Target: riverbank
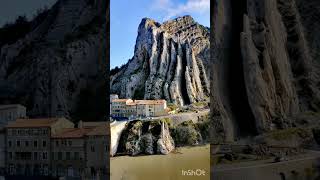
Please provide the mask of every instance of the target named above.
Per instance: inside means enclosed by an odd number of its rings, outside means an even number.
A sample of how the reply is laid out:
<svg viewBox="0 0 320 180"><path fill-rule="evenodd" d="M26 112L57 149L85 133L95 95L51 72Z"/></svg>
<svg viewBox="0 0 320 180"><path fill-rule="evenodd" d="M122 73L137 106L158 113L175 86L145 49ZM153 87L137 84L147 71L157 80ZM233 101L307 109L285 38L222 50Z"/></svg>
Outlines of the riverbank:
<svg viewBox="0 0 320 180"><path fill-rule="evenodd" d="M210 170L210 145L199 146L185 147L178 148L171 153L167 155L133 156L119 156L110 158L110 169L111 179L128 180L190 180L209 180ZM189 171L189 173L194 175L188 176L187 170L193 170L195 172ZM197 176L197 173L202 175ZM181 172L184 170L186 172Z"/></svg>

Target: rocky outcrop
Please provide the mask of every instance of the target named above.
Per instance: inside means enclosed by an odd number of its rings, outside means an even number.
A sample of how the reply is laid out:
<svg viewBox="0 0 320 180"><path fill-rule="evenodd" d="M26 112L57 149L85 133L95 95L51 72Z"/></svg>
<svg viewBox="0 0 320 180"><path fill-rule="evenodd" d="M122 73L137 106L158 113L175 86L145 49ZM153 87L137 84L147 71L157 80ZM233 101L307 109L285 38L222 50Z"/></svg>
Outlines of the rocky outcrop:
<svg viewBox="0 0 320 180"><path fill-rule="evenodd" d="M112 93L118 93L120 97L131 98L157 99L164 98L170 102L181 105L183 105L205 100L209 95L209 82L208 80L210 72L209 63L209 30L196 22L189 16L182 17L159 24L153 20L145 18L141 22L138 29L138 34L136 42L134 57L117 73L111 76L111 80L110 84Z"/></svg>
<svg viewBox="0 0 320 180"><path fill-rule="evenodd" d="M126 122L118 122L114 121L115 122L111 123L110 124L111 131L110 129L111 134L110 143L110 156L112 156L116 155L119 143L119 141L121 137L121 135L126 126Z"/></svg>
<svg viewBox="0 0 320 180"><path fill-rule="evenodd" d="M94 114L99 114L98 117L85 117L76 113L80 109L86 107L78 107L83 99L92 98L95 104L99 104L99 98L107 96L101 93L98 98L93 98L94 94L98 94L98 89L104 88L105 80L104 76L106 63L105 60L106 56L105 51L106 37L105 33L106 23L105 15L106 11L107 3L101 0L59 0L48 12L43 21L23 38L19 39L15 43L3 45L0 52L0 97L1 103L19 103L27 106L28 112L28 116L34 117L55 116L64 116L68 117L72 116L80 119L93 118L102 119L104 113L95 111L99 108L93 108ZM99 106L106 106L105 99ZM86 108L88 115L92 110Z"/></svg>
<svg viewBox="0 0 320 180"><path fill-rule="evenodd" d="M157 142L157 152L163 154L168 154L175 148L175 144L172 137L171 137L168 125L167 123L162 122L161 127L161 132L160 137Z"/></svg>
<svg viewBox="0 0 320 180"><path fill-rule="evenodd" d="M117 151L117 153L123 153L128 154L134 156L140 154L145 154L149 155L156 154L167 154L171 152L175 148L175 144L170 134L169 126L166 122L158 120L160 121L149 121L145 122L139 121L132 121L127 124L123 132L122 132Z"/></svg>
<svg viewBox="0 0 320 180"><path fill-rule="evenodd" d="M307 111L318 111L320 107L319 98L317 64L312 58L317 57L314 53L314 47L310 46L305 32L304 21L300 16L299 10L306 17L306 13L302 7L308 7L304 3L297 5L295 0L250 0L232 1L215 1L216 11L214 18L216 26L213 33L215 38L213 43L215 51L212 77L213 81L211 86L213 92L212 103L213 137L217 136L223 141L232 141L237 137L260 134L277 129L284 129L295 126L299 126L294 117ZM231 55L224 53L227 48ZM225 34L221 31L226 29Z"/></svg>

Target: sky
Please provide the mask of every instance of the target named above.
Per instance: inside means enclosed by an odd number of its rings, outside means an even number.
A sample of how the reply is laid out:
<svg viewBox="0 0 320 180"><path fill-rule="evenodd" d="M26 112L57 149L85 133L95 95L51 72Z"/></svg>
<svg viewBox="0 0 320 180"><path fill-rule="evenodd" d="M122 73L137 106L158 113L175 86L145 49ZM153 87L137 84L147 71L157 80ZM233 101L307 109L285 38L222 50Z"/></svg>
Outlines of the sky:
<svg viewBox="0 0 320 180"><path fill-rule="evenodd" d="M0 3L0 27L1 27L6 23L15 21L16 18L21 15L26 15L28 18L30 20L36 12L37 10L46 6L49 8L50 7L58 0L1 0Z"/></svg>
<svg viewBox="0 0 320 180"><path fill-rule="evenodd" d="M110 67L111 69L126 63L129 59L133 57L135 43L137 35L138 26L143 18L147 17L155 20L161 23L167 20L173 19L180 16L186 15L190 15L199 23L210 28L210 0L110 0L110 15Z"/></svg>

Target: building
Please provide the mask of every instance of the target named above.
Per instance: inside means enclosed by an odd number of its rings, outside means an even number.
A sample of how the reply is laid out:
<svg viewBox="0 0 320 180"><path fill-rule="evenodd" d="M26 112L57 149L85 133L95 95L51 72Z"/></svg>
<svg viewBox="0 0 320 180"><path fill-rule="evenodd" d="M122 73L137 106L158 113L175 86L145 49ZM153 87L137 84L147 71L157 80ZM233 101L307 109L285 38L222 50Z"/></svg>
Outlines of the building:
<svg viewBox="0 0 320 180"><path fill-rule="evenodd" d="M114 99L112 102L111 115L115 117L129 117L135 114L135 111L133 112L128 111L136 107L132 107L131 104L133 104L133 100L129 99ZM131 106L130 108L127 106Z"/></svg>
<svg viewBox="0 0 320 180"><path fill-rule="evenodd" d="M167 107L166 100L135 100L134 102L136 106L137 112L137 116L146 117L155 117L160 116L167 115Z"/></svg>
<svg viewBox="0 0 320 180"><path fill-rule="evenodd" d="M107 174L109 149L110 144L109 143L110 135L109 130L110 132L110 128L109 123L105 123L104 125L101 125L95 128L86 134L86 167L90 169L91 174L100 174L100 176Z"/></svg>
<svg viewBox="0 0 320 180"><path fill-rule="evenodd" d="M131 119L129 118L144 117L155 117L160 116L167 115L167 105L166 100L142 100L122 99L114 99L112 102L112 109L111 113L113 117L125 117Z"/></svg>
<svg viewBox="0 0 320 180"><path fill-rule="evenodd" d="M116 99L120 99L119 98L117 94L111 94L110 97L110 116L112 112L112 101Z"/></svg>
<svg viewBox="0 0 320 180"><path fill-rule="evenodd" d="M0 174L2 174L5 168L5 127L8 123L9 122L15 121L18 118L25 118L26 116L26 109L24 106L17 104L13 104L11 105L0 105Z"/></svg>
<svg viewBox="0 0 320 180"><path fill-rule="evenodd" d="M86 148L85 135L94 128L66 128L62 132L52 136L51 146L52 148L51 162L52 168L52 176L57 177L65 177L63 176L72 177L79 177L83 174L86 167Z"/></svg>
<svg viewBox="0 0 320 180"><path fill-rule="evenodd" d="M4 174L5 170L5 129L0 129L0 176Z"/></svg>
<svg viewBox="0 0 320 180"><path fill-rule="evenodd" d="M51 118L47 119L19 119L14 122L9 123L6 127L6 165L7 171L10 175L43 176L79 178L87 177L89 178L94 177L98 174L102 177L106 177L108 151L109 149L109 123L105 122L79 122L78 128L74 128L74 124L69 120L62 118Z"/></svg>
<svg viewBox="0 0 320 180"><path fill-rule="evenodd" d="M50 118L46 119L18 119L14 122L10 122L7 126L6 133L6 164L7 172L11 175L49 175L51 168L51 154L52 150L51 145L51 137L61 132L65 128L73 128L74 124L70 121L66 119L62 118Z"/></svg>
<svg viewBox="0 0 320 180"><path fill-rule="evenodd" d="M0 105L0 127L2 127L6 126L8 122L14 121L19 118L25 118L26 116L26 108L24 106L17 104L13 104L11 105Z"/></svg>

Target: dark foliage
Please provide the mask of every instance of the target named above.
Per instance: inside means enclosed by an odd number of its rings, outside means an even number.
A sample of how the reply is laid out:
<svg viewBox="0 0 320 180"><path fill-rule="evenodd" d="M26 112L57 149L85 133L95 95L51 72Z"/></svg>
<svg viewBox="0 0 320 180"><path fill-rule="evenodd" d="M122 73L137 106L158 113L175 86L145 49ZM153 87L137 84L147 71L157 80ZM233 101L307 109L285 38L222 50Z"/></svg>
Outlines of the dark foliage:
<svg viewBox="0 0 320 180"><path fill-rule="evenodd" d="M27 16L19 16L15 21L14 23L10 24L5 24L0 30L0 47L4 45L5 44L11 44L15 42L19 39L24 37L31 29L31 26L26 17Z"/></svg>

